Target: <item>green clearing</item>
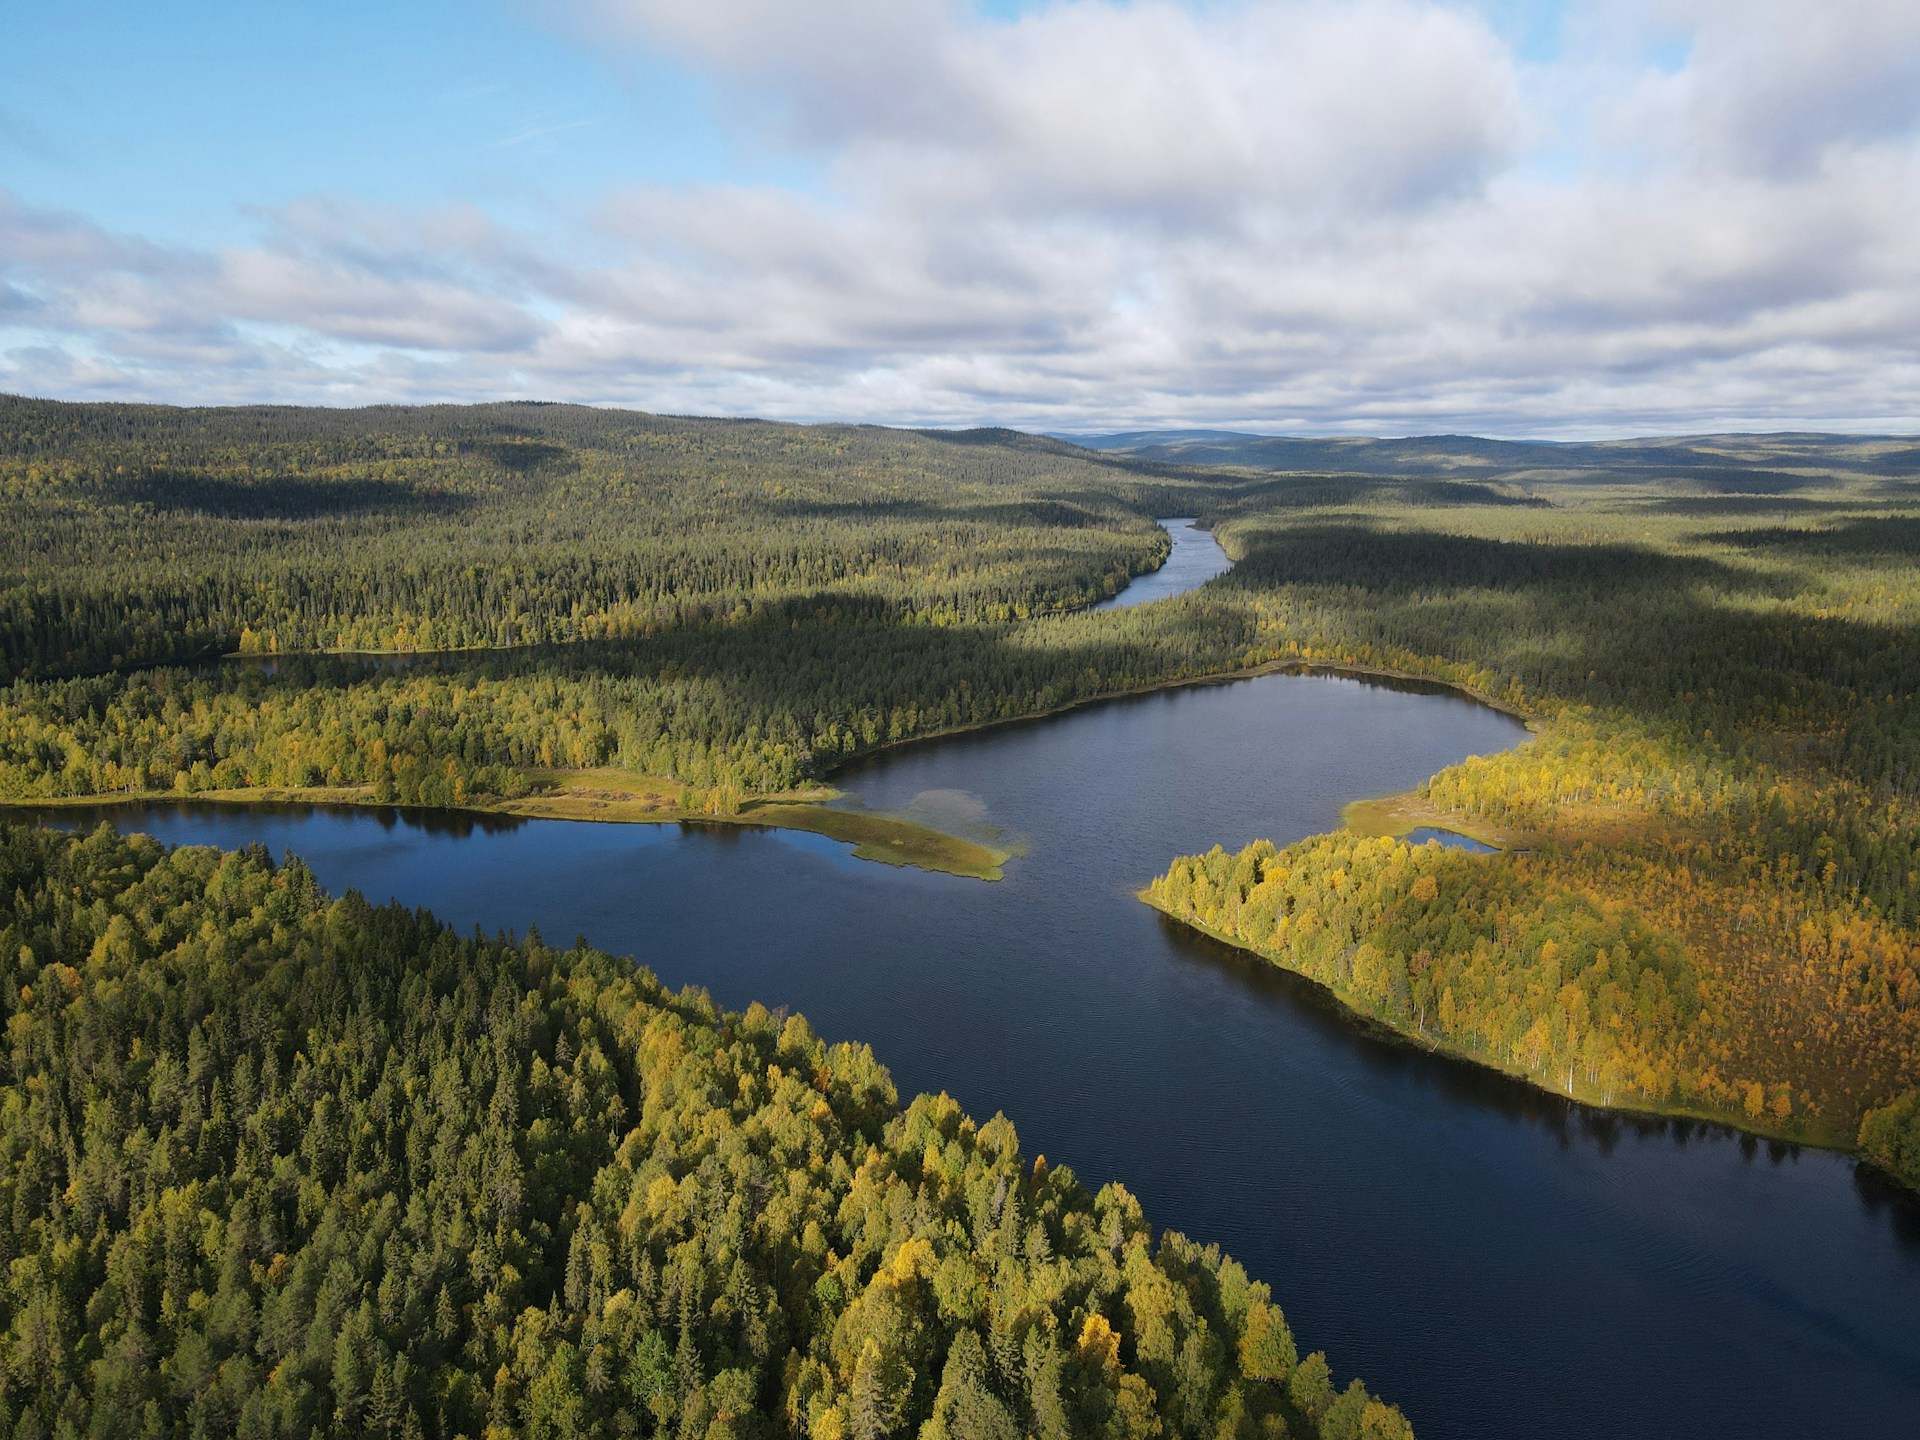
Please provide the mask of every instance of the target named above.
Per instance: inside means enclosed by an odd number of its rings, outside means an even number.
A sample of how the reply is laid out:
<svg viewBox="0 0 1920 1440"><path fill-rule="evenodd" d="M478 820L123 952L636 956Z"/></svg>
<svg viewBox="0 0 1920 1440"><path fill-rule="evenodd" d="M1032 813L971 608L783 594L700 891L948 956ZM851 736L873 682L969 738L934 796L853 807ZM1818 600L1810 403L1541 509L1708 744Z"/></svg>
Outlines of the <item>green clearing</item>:
<svg viewBox="0 0 1920 1440"><path fill-rule="evenodd" d="M1533 838L1525 832L1492 825L1476 817L1441 809L1415 793L1353 801L1342 809L1343 827L1361 836L1402 838L1422 828L1441 829L1501 850L1525 849Z"/></svg>

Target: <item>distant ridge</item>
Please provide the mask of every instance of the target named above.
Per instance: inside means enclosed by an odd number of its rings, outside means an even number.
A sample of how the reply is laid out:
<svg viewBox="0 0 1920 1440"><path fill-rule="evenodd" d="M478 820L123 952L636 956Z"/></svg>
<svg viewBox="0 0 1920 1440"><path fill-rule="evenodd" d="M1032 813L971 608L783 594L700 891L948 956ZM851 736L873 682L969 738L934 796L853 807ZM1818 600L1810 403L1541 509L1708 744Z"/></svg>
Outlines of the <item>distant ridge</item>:
<svg viewBox="0 0 1920 1440"><path fill-rule="evenodd" d="M1747 489L1771 472L1789 480L1824 471L1899 476L1920 475L1920 437L1835 435L1810 432L1708 435L1593 442L1515 441L1460 435L1372 438L1266 436L1230 431L1195 429L1052 437L1092 450L1155 463L1276 471L1436 477L1575 480L1630 473L1639 480L1665 475L1710 483L1717 472L1739 477Z"/></svg>

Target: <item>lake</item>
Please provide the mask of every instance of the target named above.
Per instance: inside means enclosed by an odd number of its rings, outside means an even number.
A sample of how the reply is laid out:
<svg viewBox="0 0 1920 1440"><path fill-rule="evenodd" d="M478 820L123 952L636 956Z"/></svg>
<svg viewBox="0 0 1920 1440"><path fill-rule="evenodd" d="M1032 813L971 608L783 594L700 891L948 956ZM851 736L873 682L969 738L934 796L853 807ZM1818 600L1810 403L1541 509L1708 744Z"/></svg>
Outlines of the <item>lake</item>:
<svg viewBox="0 0 1920 1440"><path fill-rule="evenodd" d="M1308 983L1174 926L1133 897L1175 855L1267 837L1283 842L1336 826L1345 801L1411 787L1442 766L1524 740L1517 722L1458 697L1322 676L1271 676L1160 693L890 751L836 777L855 803L1021 838L1028 848L997 885L855 861L843 846L808 834L691 826L613 826L486 817L179 804L111 812L169 842L291 848L330 886L426 906L460 926L587 938L739 1008L754 999L806 1013L825 1037L869 1040L906 1093L947 1088L981 1119L1004 1109L1030 1151L1072 1166L1088 1186L1119 1178L1140 1196L1152 1221L1219 1244L1272 1286L1303 1342L1406 1409L1424 1440L1599 1440L1603 1437L1911 1436L1920 1424L1920 1208L1832 1154L1757 1141L1718 1127L1612 1118L1368 1032Z"/></svg>

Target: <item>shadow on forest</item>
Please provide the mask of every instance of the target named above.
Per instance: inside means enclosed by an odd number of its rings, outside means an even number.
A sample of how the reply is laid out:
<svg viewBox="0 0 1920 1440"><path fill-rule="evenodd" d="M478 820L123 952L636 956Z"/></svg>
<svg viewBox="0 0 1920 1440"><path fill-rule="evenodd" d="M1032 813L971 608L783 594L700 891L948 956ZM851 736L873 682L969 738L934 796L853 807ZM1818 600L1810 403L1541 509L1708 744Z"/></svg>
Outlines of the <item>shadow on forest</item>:
<svg viewBox="0 0 1920 1440"><path fill-rule="evenodd" d="M1859 501L1839 499L1825 500L1794 496L1721 495L1655 499L1633 504L1633 512L1706 518L1748 515L1783 516L1789 514L1819 515L1860 509Z"/></svg>
<svg viewBox="0 0 1920 1440"><path fill-rule="evenodd" d="M1083 458L1080 448L1048 437L1001 427L976 427L962 430L918 429L910 432L924 439L945 445L964 448L994 448L1013 447L1027 450L1070 455L1077 460ZM1087 456L1098 452L1085 452Z"/></svg>
<svg viewBox="0 0 1920 1440"><path fill-rule="evenodd" d="M1810 488L1824 488L1832 483L1827 477L1736 466L1690 467L1667 474L1636 474L1631 477L1638 484L1676 483L1711 494L1744 495L1787 495Z"/></svg>
<svg viewBox="0 0 1920 1440"><path fill-rule="evenodd" d="M1911 476L1920 471L1920 446L1913 446L1884 452L1874 458L1873 468L1878 471Z"/></svg>
<svg viewBox="0 0 1920 1440"><path fill-rule="evenodd" d="M1789 763L1811 762L1873 786L1908 794L1920 773L1920 734L1892 709L1859 707L1859 695L1910 695L1920 688L1920 635L1914 626L1790 609L1770 602L1799 594L1801 580L1710 557L1621 545L1534 544L1331 523L1240 535L1248 552L1233 572L1208 587L1222 601L1236 594L1289 593L1303 628L1341 641L1461 660L1519 680L1531 694L1615 708L1665 729L1696 735L1705 730L1738 749L1754 736L1771 756L1790 744ZM1880 903L1892 903L1908 865L1900 864L1870 885Z"/></svg>
<svg viewBox="0 0 1920 1440"><path fill-rule="evenodd" d="M1478 505L1547 509L1551 502L1495 481L1476 479L1431 479L1366 475L1302 474L1255 482L1232 493L1234 508L1306 510L1382 502L1428 508L1447 508Z"/></svg>
<svg viewBox="0 0 1920 1440"><path fill-rule="evenodd" d="M1097 455L1085 463L1130 474L1126 490L1089 484L1049 485L1043 494L1024 497L967 499L950 493L936 502L927 498L859 496L842 501L767 496L756 499L756 509L770 517L794 520L827 519L837 521L866 518L927 523L975 523L1016 531L1038 527L1083 528L1112 527L1118 518L1197 514L1225 498L1244 493L1244 488L1213 474L1177 476L1107 461Z"/></svg>
<svg viewBox="0 0 1920 1440"><path fill-rule="evenodd" d="M1814 557L1879 558L1902 560L1920 559L1920 517L1908 516L1861 517L1819 529L1781 528L1723 531L1700 538L1748 549Z"/></svg>
<svg viewBox="0 0 1920 1440"><path fill-rule="evenodd" d="M699 619L649 637L505 651L406 657L406 668L497 677L644 678L666 675L701 680L736 714L790 736L827 701L830 713L918 711L922 728L1008 719L1093 696L1237 668L1258 638L1254 613L1236 600L1288 592L1305 604L1307 620L1357 643L1491 664L1541 694L1614 705L1646 717L1699 719L1708 703L1731 720L1774 720L1776 700L1791 699L1798 718L1837 716L1852 693L1920 686L1920 640L1911 629L1744 602L1792 598L1797 580L1714 558L1632 546L1518 543L1341 521L1242 534L1248 552L1233 570L1190 596L1128 611L1048 621L1046 630L1018 624L904 625L902 602L867 594L823 591L760 605L747 620ZM309 657L276 662L287 683L340 683L365 676L372 659Z"/></svg>
<svg viewBox="0 0 1920 1440"><path fill-rule="evenodd" d="M887 499L861 498L845 501L768 499L756 503L756 509L772 516L790 520L825 519L835 521L864 518L925 523L978 524L1014 531L1029 528L1091 529L1112 527L1122 507L1113 495L1091 490L1072 490L1044 500L953 502L934 503L924 499Z"/></svg>
<svg viewBox="0 0 1920 1440"><path fill-rule="evenodd" d="M580 468L578 461L567 447L545 441L505 439L493 440L470 439L459 442L460 453L486 459L506 470L523 475L542 472L554 475L574 473Z"/></svg>
<svg viewBox="0 0 1920 1440"><path fill-rule="evenodd" d="M1299 584L1348 587L1395 599L1463 591L1539 595L1559 602L1590 602L1598 598L1671 597L1677 589L1711 588L1732 595L1783 598L1799 591L1796 583L1710 557L1675 554L1629 544L1579 544L1500 540L1435 531L1384 529L1357 520L1339 519L1247 535L1250 552L1220 584L1230 589L1270 589Z"/></svg>
<svg viewBox="0 0 1920 1440"><path fill-rule="evenodd" d="M117 505L146 505L157 511L185 511L242 520L299 520L385 511L417 516L458 514L476 504L473 496L445 491L418 489L406 483L360 479L316 480L282 475L256 481L234 481L187 472L148 472L116 478L99 488L100 498Z"/></svg>

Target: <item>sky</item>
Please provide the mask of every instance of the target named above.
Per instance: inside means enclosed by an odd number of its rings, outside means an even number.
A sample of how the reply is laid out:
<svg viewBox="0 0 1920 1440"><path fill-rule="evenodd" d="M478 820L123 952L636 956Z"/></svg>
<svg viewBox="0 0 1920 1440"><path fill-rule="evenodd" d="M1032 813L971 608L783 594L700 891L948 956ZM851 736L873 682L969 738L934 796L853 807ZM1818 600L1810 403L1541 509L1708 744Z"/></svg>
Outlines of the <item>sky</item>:
<svg viewBox="0 0 1920 1440"><path fill-rule="evenodd" d="M354 404L536 398L686 413L1089 431L1202 426L1289 433L1472 433L1550 438L1793 428L1905 433L1920 429L1920 4L1912 0L542 0L175 0L7 0L0 55L0 391L73 399Z"/></svg>

